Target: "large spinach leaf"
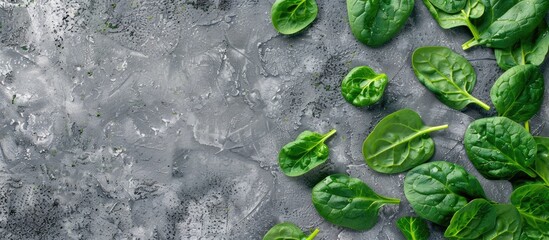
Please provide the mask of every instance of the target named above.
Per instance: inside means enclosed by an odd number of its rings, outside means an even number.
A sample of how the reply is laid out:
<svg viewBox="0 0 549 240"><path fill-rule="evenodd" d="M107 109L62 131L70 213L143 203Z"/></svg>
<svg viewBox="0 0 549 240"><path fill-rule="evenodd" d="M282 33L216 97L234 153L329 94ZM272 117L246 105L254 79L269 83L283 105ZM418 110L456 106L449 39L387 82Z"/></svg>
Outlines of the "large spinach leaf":
<svg viewBox="0 0 549 240"><path fill-rule="evenodd" d="M540 24L549 9L549 1L545 0L521 0L502 15L491 23L485 30L481 31L478 37L475 37L461 46L464 50L477 45L485 45L494 48L506 48L510 47L522 38L526 37L529 34Z"/></svg>
<svg viewBox="0 0 549 240"><path fill-rule="evenodd" d="M272 6L271 13L271 17L274 28L279 32L283 34L293 34L298 32L302 30L312 23L316 19L318 12L318 8L317 4L315 0L276 0Z"/></svg>
<svg viewBox="0 0 549 240"><path fill-rule="evenodd" d="M469 158L478 171L484 176L489 179L508 179L514 176L518 172L522 171L533 177L537 175L528 167L534 163L537 148L536 143L531 135L527 132L523 126L505 117L491 117L477 120L471 123L465 133L464 141L466 152Z"/></svg>
<svg viewBox="0 0 549 240"><path fill-rule="evenodd" d="M496 211L492 204L484 199L475 199L456 212L453 216L447 229L444 234L445 237L455 239L479 239L486 232L495 227L496 223Z"/></svg>
<svg viewBox="0 0 549 240"><path fill-rule="evenodd" d="M401 232L407 240L428 240L430 235L429 229L426 222L422 219L418 217L403 217L397 220L397 226Z"/></svg>
<svg viewBox="0 0 549 240"><path fill-rule="evenodd" d="M324 142L337 131L334 129L323 135L315 132L307 131L302 132L295 140L285 145L281 150L278 157L279 165L282 171L288 176L299 176L304 174L326 161L329 155L329 150L327 146Z"/></svg>
<svg viewBox="0 0 549 240"><path fill-rule="evenodd" d="M408 172L404 181L404 191L407 198L415 212L420 216L439 225L448 225L454 213L466 205L471 200L478 198L485 198L485 193L477 179L471 175L462 167L452 163L440 161L426 163L418 166Z"/></svg>
<svg viewBox="0 0 549 240"><path fill-rule="evenodd" d="M481 4L484 5L485 10L483 15L479 18L473 20L474 25L477 27L478 31L483 31L487 29L491 24L503 15L520 0L480 0Z"/></svg>
<svg viewBox="0 0 549 240"><path fill-rule="evenodd" d="M381 196L376 193L362 181L356 178L352 178L347 175L339 174L335 174L327 177L316 185L312 191L312 201L315 208L322 217L333 224L357 230L366 230L372 228L377 222L379 209L386 204L399 204L400 200L398 199Z"/></svg>
<svg viewBox="0 0 549 240"><path fill-rule="evenodd" d="M543 76L538 67L530 64L526 65L518 65L508 70L498 78L491 89L490 96L499 116L507 117L517 122L523 122L527 121L538 112L543 101L544 89L544 81Z"/></svg>
<svg viewBox="0 0 549 240"><path fill-rule="evenodd" d="M494 49L497 63L502 69L506 70L518 65L532 64L538 66L544 62L549 49L549 29L546 22L542 20L542 22L533 33L522 39L513 46L505 49Z"/></svg>
<svg viewBox="0 0 549 240"><path fill-rule="evenodd" d="M533 138L536 142L537 146L537 152L534 166L534 170L538 176L540 178L544 181L547 186L549 186L549 138L545 137L539 137L537 136Z"/></svg>
<svg viewBox="0 0 549 240"><path fill-rule="evenodd" d="M496 204L492 206L495 210L496 220L495 227L488 231L483 234L481 239L485 240L508 239L510 240L515 239L522 239L518 237L520 237L522 226L522 220L520 215L517 209L513 205L507 204Z"/></svg>
<svg viewBox="0 0 549 240"><path fill-rule="evenodd" d="M514 190L511 195L511 202L518 210L525 221L525 234L531 236L539 235L540 236L549 236L549 186L542 184L527 184Z"/></svg>
<svg viewBox="0 0 549 240"><path fill-rule="evenodd" d="M361 66L353 69L349 72L343 80L341 86L341 92L346 101L354 105L359 107L372 105L380 100L383 94L389 79L385 73L377 74L374 70L367 66Z"/></svg>
<svg viewBox="0 0 549 240"><path fill-rule="evenodd" d="M461 11L465 6L468 1L466 0L429 0L434 6L443 11L447 13L456 13Z"/></svg>
<svg viewBox="0 0 549 240"><path fill-rule="evenodd" d="M403 109L388 115L380 121L364 141L362 151L366 162L370 168L376 171L384 173L397 173L406 171L426 161L431 158L434 152L434 143L428 133L444 129L449 125L445 125L430 127L423 124L422 120L418 114L412 110L408 109Z"/></svg>
<svg viewBox="0 0 549 240"><path fill-rule="evenodd" d="M470 94L474 87L476 82L476 74L472 66L465 58L445 47L422 47L415 50L412 57L412 64L415 74L420 82L428 89L435 94L438 99L448 106L457 110L461 110L471 103L474 103L489 111L490 107Z"/></svg>
<svg viewBox="0 0 549 240"><path fill-rule="evenodd" d="M307 237L300 228L294 224L289 222L284 222L276 225L271 228L266 234L263 238L263 240L312 240L315 238L319 231L320 230L316 229Z"/></svg>
<svg viewBox="0 0 549 240"><path fill-rule="evenodd" d="M433 17L442 28L448 29L460 26L467 26L470 30L474 36L478 36L478 30L470 20L475 19L482 17L485 10L485 6L481 3L481 0L467 0L464 8L457 12L453 13L449 13L442 11L438 8L433 5L429 0L423 0L424 3L429 11Z"/></svg>
<svg viewBox="0 0 549 240"><path fill-rule="evenodd" d="M384 1L376 0L347 0L347 8L350 26L353 35L361 42L369 46L378 46L390 40L402 28L412 11L414 4L414 0L388 0Z"/></svg>

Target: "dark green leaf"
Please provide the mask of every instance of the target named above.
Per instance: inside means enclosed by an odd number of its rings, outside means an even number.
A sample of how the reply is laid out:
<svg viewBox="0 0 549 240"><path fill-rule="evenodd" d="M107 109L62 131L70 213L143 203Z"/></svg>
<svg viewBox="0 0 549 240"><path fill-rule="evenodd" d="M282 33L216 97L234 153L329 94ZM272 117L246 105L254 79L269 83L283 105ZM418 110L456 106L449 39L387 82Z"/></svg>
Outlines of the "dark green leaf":
<svg viewBox="0 0 549 240"><path fill-rule="evenodd" d="M358 107L367 106L371 105L379 101L383 95L386 86L388 82L388 77L385 73L378 74L368 66L362 66L352 69L343 80L341 86L341 91L344 98L350 103Z"/></svg>
<svg viewBox="0 0 549 240"><path fill-rule="evenodd" d="M515 189L511 195L511 202L518 210L525 221L526 235L532 236L536 235L543 236L549 236L549 186L542 184L528 184Z"/></svg>
<svg viewBox="0 0 549 240"><path fill-rule="evenodd" d="M483 108L489 111L489 106L472 96L470 93L473 89L476 82L476 74L472 66L465 58L445 47L422 47L415 50L412 57L412 64L415 74L420 82L428 89L435 94L438 99L448 106L457 110L461 110L471 103L477 104Z"/></svg>
<svg viewBox="0 0 549 240"><path fill-rule="evenodd" d="M478 31L483 31L488 28L491 24L504 14L520 0L480 0L481 4L484 5L485 13L479 18L474 20L474 23L477 27Z"/></svg>
<svg viewBox="0 0 549 240"><path fill-rule="evenodd" d="M530 64L526 65L519 65L507 70L504 74L500 76L491 89L490 96L499 116L507 117L517 122L523 122L527 121L538 112L543 101L544 87L544 81L543 76L538 67Z"/></svg>
<svg viewBox="0 0 549 240"><path fill-rule="evenodd" d="M428 240L430 235L429 229L426 222L422 219L417 217L403 217L397 220L397 226L401 232L407 240Z"/></svg>
<svg viewBox="0 0 549 240"><path fill-rule="evenodd" d="M508 239L510 240L515 239L519 239L521 233L522 223L521 217L517 209L513 205L507 204L496 204L492 206L495 210L496 218L495 227L488 231L484 233L481 239L486 240L491 240Z"/></svg>
<svg viewBox="0 0 549 240"><path fill-rule="evenodd" d="M501 16L492 22L484 31L480 32L479 36L472 39L461 46L465 49L478 45L485 45L492 48L505 48L510 47L518 41L532 32L541 22L549 9L549 1L545 0L521 0Z"/></svg>
<svg viewBox="0 0 549 240"><path fill-rule="evenodd" d="M432 5L429 0L422 0L431 14L441 27L445 29L448 29L460 26L467 26L474 34L478 34L475 26L471 23L471 19L480 18L483 14L485 10L484 6L480 0L467 0L463 11L459 11L451 14L443 11Z"/></svg>
<svg viewBox="0 0 549 240"><path fill-rule="evenodd" d="M537 146L537 152L534 167L536 173L549 187L549 138L545 137L537 137L537 136L533 138L536 142Z"/></svg>
<svg viewBox="0 0 549 240"><path fill-rule="evenodd" d="M537 176L528 168L534 162L537 149L536 144L532 136L527 132L523 126L505 117L495 117L476 120L470 124L465 134L464 140L466 152L469 158L478 171L485 177L489 179L509 179L518 172L522 171L533 177Z"/></svg>
<svg viewBox="0 0 549 240"><path fill-rule="evenodd" d="M342 174L335 174L327 177L316 185L312 191L312 198L313 204L320 216L332 223L339 226L350 228L356 230L366 230L371 228L377 223L379 209L386 204L399 204L401 200L382 196L376 193L363 182L359 179L350 177Z"/></svg>
<svg viewBox="0 0 549 240"><path fill-rule="evenodd" d="M387 116L380 121L364 141L362 149L365 160L369 167L376 171L384 173L397 173L406 171L430 159L434 152L434 141L430 138L429 133L447 128L448 125L437 126L433 127L425 126L417 113L409 109L402 109Z"/></svg>
<svg viewBox="0 0 549 240"><path fill-rule="evenodd" d="M434 6L443 11L447 13L456 13L461 11L465 6L468 1L466 0L429 0Z"/></svg>
<svg viewBox="0 0 549 240"><path fill-rule="evenodd" d="M285 223L280 223L271 228L266 234L263 238L263 240L313 240L319 231L316 229L310 236L306 236L300 228L294 224L289 222L283 222Z"/></svg>
<svg viewBox="0 0 549 240"><path fill-rule="evenodd" d="M276 0L272 7L271 12L271 17L274 28L279 32L283 34L293 34L298 32L302 30L312 23L316 19L318 11L318 7L315 0Z"/></svg>
<svg viewBox="0 0 549 240"><path fill-rule="evenodd" d="M347 10L352 33L358 40L367 45L372 46L379 46L393 38L403 26L411 13L414 5L414 0L388 0L384 1L358 0L347 0Z"/></svg>
<svg viewBox="0 0 549 240"><path fill-rule="evenodd" d="M468 173L460 166L452 163L440 161L430 162L418 166L408 172L404 181L404 191L407 198L415 212L421 217L440 225L448 225L454 213L466 205L471 200L477 198L485 198L485 194L480 184L476 178Z"/></svg>
<svg viewBox="0 0 549 240"><path fill-rule="evenodd" d="M324 142L337 131L334 129L323 135L315 132L307 131L302 132L296 139L296 140L285 145L281 150L278 157L279 165L283 172L288 176L299 176L304 174L326 161L329 155L329 150L327 146Z"/></svg>
<svg viewBox="0 0 549 240"><path fill-rule="evenodd" d="M521 40L511 47L503 49L495 49L495 54L498 65L503 69L506 70L518 65L532 64L538 66L544 62L549 49L549 29L546 22L542 21L533 34L531 34Z"/></svg>
<svg viewBox="0 0 549 240"><path fill-rule="evenodd" d="M454 214L447 229L444 234L445 237L455 239L479 239L486 232L495 227L496 223L496 211L492 205L487 201L483 199L474 199Z"/></svg>

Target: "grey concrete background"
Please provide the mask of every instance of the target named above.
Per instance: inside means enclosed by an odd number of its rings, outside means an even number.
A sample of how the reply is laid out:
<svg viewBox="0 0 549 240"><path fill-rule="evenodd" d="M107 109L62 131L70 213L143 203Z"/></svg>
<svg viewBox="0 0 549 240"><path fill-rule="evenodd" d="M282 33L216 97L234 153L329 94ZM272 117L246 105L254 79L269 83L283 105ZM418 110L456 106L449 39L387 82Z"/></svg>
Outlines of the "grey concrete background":
<svg viewBox="0 0 549 240"><path fill-rule="evenodd" d="M402 108L410 108L418 112L427 125L450 124L447 130L432 134L436 144L435 159L458 163L478 177L491 199L507 203L511 188L507 181L487 181L473 169L464 152L462 141L465 128L473 119L495 115L472 105L462 112L453 110L442 104L417 81L411 69L410 56L415 48L427 45L447 46L468 58L477 71L478 79L473 95L489 103L489 88L501 73L490 49L478 47L464 53L459 46L471 37L466 29L443 30L433 20L421 1L417 1L413 13L400 33L386 45L374 49L358 43L350 33L344 0L319 1L319 18L302 34L290 37L277 34L270 23L271 0L141 0L115 1L75 0L45 0L27 1L7 0L0 3L0 239L260 239L271 226L282 221L291 221L305 229L320 228L319 239L402 239L393 223L398 217L413 214L403 194L403 174L386 175L373 172L363 162L361 143L381 117ZM357 232L334 226L318 216L310 201L310 189L326 175L333 172L346 173L363 180L381 194L402 199L401 205L382 208L378 225L369 231ZM329 162L311 173L299 178L287 178L277 167L278 150L304 130L326 132L333 128L339 132L328 142L331 151ZM345 102L338 89L342 78L352 67L366 64L389 75L390 81L383 99L372 107L357 108ZM533 133L549 135L545 122L549 114L549 107L546 103L532 122ZM432 225L433 239L440 239L443 229ZM545 63L545 79L549 78Z"/></svg>

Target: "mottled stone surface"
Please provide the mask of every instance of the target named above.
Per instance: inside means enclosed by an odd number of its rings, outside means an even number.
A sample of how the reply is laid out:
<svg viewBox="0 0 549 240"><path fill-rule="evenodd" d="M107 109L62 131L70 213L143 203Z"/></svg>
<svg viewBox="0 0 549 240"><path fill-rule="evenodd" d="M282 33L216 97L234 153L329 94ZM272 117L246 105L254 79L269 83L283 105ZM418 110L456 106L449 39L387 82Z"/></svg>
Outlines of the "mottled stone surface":
<svg viewBox="0 0 549 240"><path fill-rule="evenodd" d="M450 129L432 134L436 144L436 159L459 163L478 177L492 200L507 202L512 187L505 181L489 181L479 176L466 157L462 143L464 130L473 119L496 114L471 105L461 113L442 104L417 81L412 71L410 57L415 48L426 45L440 45L450 47L471 61L478 74L478 82L473 94L489 103L489 88L501 73L490 49L478 48L463 52L459 46L471 37L466 29L442 30L430 16L422 2L418 0L410 18L396 38L380 48L369 48L357 42L350 33L344 0L319 1L319 16L312 26L297 36L280 36L270 25L270 0L130 0L124 1L66 0L0 1L0 237L7 239L259 239L273 224L290 220L305 229L317 227L322 230L317 239L402 239L394 224L396 218L412 213L403 193L403 174L386 175L373 172L364 163L361 151L362 142L381 117L402 108L416 109L428 125L450 124ZM333 226L318 216L310 201L310 189L326 175L333 172L347 173L362 179L379 193L404 200L400 205L383 208L377 225L371 231L357 232ZM326 132L334 127L339 132L328 142L331 152L329 163L302 177L288 179L277 167L278 150L304 130ZM378 105L358 109L344 101L339 89L341 79L353 66L368 65L388 75L390 79L385 95ZM546 103L532 122L533 133L549 135L546 124L549 108ZM435 239L440 239L443 228L432 226ZM549 78L545 63L545 79Z"/></svg>

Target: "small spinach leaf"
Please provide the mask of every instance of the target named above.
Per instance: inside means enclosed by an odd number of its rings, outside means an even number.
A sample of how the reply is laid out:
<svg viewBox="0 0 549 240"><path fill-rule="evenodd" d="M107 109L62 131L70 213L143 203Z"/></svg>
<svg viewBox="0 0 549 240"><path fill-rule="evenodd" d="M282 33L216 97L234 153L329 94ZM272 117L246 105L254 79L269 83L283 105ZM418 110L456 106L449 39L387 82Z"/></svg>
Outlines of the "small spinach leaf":
<svg viewBox="0 0 549 240"><path fill-rule="evenodd" d="M434 6L443 11L447 13L456 13L461 11L465 6L468 1L466 0L429 0Z"/></svg>
<svg viewBox="0 0 549 240"><path fill-rule="evenodd" d="M339 226L350 228L356 230L366 230L372 228L377 222L379 209L386 204L399 204L400 200L398 199L381 196L376 193L362 181L357 178L352 178L347 175L341 174L335 174L327 177L316 185L312 191L312 200L313 204L320 216L332 223Z"/></svg>
<svg viewBox="0 0 549 240"><path fill-rule="evenodd" d="M500 76L491 89L490 96L499 116L507 117L517 122L523 122L527 121L538 112L543 101L544 87L544 81L543 76L538 67L530 64L526 65L519 65L507 70L504 74Z"/></svg>
<svg viewBox="0 0 549 240"><path fill-rule="evenodd" d="M454 214L447 229L444 234L445 237L455 239L479 239L486 232L494 228L496 224L496 211L490 203L484 199L474 199Z"/></svg>
<svg viewBox="0 0 549 240"><path fill-rule="evenodd" d="M422 47L415 50L412 57L412 64L415 74L420 82L428 89L435 94L438 99L448 106L457 110L461 110L471 103L474 103L489 111L490 107L470 94L473 89L476 82L476 74L472 66L465 58L445 47Z"/></svg>
<svg viewBox="0 0 549 240"><path fill-rule="evenodd" d="M496 220L495 227L488 231L484 233L481 239L485 240L506 239L523 239L518 237L520 237L522 226L522 220L520 215L517 209L513 205L507 204L496 204L492 206L495 210Z"/></svg>
<svg viewBox="0 0 549 240"><path fill-rule="evenodd" d="M544 181L547 186L549 186L549 138L545 137L537 137L537 136L533 138L536 142L537 146L537 152L534 167L534 169L537 175Z"/></svg>
<svg viewBox="0 0 549 240"><path fill-rule="evenodd" d="M272 6L271 13L271 17L274 28L279 32L283 34L293 34L298 32L302 30L312 23L316 19L318 12L318 8L317 4L315 0L277 0Z"/></svg>
<svg viewBox="0 0 549 240"><path fill-rule="evenodd" d="M401 232L407 240L428 240L430 235L429 229L426 222L422 219L418 217L403 217L397 220L397 226Z"/></svg>
<svg viewBox="0 0 549 240"><path fill-rule="evenodd" d="M543 63L549 50L549 29L546 22L544 20L533 33L522 39L513 46L505 49L495 49L495 54L498 65L503 69L506 70L518 65L532 64L538 66Z"/></svg>
<svg viewBox="0 0 549 240"><path fill-rule="evenodd" d="M349 72L343 80L341 86L341 92L346 101L358 107L367 106L371 105L379 101L383 95L385 89L389 79L385 73L378 74L368 66L361 66L353 69Z"/></svg>
<svg viewBox="0 0 549 240"><path fill-rule="evenodd" d="M505 48L510 47L522 38L526 37L529 34L540 24L549 9L549 1L545 0L521 0L501 16L495 20L483 31L478 36L463 44L462 47L464 50L477 45L485 45L492 48Z"/></svg>
<svg viewBox="0 0 549 240"><path fill-rule="evenodd" d="M478 32L475 26L471 21L473 19L480 18L483 14L485 10L484 6L480 0L467 0L464 8L457 12L453 13L449 13L442 11L436 7L428 0L422 0L431 14L441 27L445 29L448 29L460 26L467 26L473 34L474 36L478 36Z"/></svg>
<svg viewBox="0 0 549 240"><path fill-rule="evenodd" d="M412 11L414 6L414 0L390 0L382 1L360 0L347 0L347 8L350 26L353 34L359 41L369 46L378 46L383 44L393 38L404 25Z"/></svg>
<svg viewBox="0 0 549 240"><path fill-rule="evenodd" d="M312 234L307 237L300 228L294 224L289 222L284 222L276 225L271 228L266 234L263 238L263 240L313 240L319 232L316 228Z"/></svg>
<svg viewBox="0 0 549 240"><path fill-rule="evenodd" d="M536 143L531 135L519 124L505 117L491 117L477 120L471 123L465 133L464 141L466 152L469 158L478 171L485 177L489 179L509 179L518 172L522 171L533 177L537 175L528 167L534 163L537 148Z"/></svg>
<svg viewBox="0 0 549 240"><path fill-rule="evenodd" d="M288 176L299 176L304 174L326 161L329 155L329 150L327 145L323 143L337 131L334 129L323 135L315 132L307 131L302 132L296 139L296 140L285 145L281 150L278 157L279 165L283 172Z"/></svg>
<svg viewBox="0 0 549 240"><path fill-rule="evenodd" d="M444 129L449 125L444 125L432 127L425 126L417 113L409 109L403 109L388 115L379 122L363 143L362 151L366 162L370 168L378 172L385 173L397 173L406 171L430 159L434 153L434 143L428 133Z"/></svg>
<svg viewBox="0 0 549 240"><path fill-rule="evenodd" d="M440 225L448 225L454 213L463 207L471 200L478 198L485 198L485 194L483 189L478 180L467 172L463 167L452 163L440 161L426 163L418 166L409 171L406 176L404 182L404 189L405 195L415 212L421 217Z"/></svg>
<svg viewBox="0 0 549 240"><path fill-rule="evenodd" d="M524 224L527 225L526 230L528 228L527 235L538 235L532 233L538 232L540 236L545 235L549 236L549 186L542 184L527 184L514 190L511 195L511 202L518 210L525 221Z"/></svg>

